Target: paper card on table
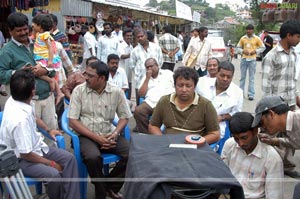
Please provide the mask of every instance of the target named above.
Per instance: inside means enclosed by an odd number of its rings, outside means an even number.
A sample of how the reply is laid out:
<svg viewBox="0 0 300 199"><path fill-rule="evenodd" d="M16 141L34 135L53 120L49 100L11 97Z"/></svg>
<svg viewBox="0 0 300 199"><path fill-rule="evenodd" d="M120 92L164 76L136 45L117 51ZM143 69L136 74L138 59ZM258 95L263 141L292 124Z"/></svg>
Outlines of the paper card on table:
<svg viewBox="0 0 300 199"><path fill-rule="evenodd" d="M171 144L170 143L169 148L190 148L197 149L197 145L195 144Z"/></svg>

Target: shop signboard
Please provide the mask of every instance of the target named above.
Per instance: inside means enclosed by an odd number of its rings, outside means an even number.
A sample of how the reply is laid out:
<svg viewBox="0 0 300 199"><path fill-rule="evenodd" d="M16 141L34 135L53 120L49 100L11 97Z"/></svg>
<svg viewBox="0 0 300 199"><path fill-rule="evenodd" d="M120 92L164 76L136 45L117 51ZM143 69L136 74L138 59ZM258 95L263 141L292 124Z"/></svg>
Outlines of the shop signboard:
<svg viewBox="0 0 300 199"><path fill-rule="evenodd" d="M180 18L192 21L193 19L191 9L189 6L177 0L176 1L176 15L179 19Z"/></svg>
<svg viewBox="0 0 300 199"><path fill-rule="evenodd" d="M200 23L201 18L201 14L199 12L195 11L193 11L193 21L199 23Z"/></svg>

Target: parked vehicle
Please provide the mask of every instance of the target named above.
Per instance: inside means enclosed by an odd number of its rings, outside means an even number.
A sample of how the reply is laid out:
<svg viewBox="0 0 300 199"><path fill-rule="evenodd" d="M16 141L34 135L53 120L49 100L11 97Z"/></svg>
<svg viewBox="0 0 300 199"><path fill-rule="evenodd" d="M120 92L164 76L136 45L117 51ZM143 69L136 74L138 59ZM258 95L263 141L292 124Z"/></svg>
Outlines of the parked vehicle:
<svg viewBox="0 0 300 199"><path fill-rule="evenodd" d="M269 31L269 37L270 35L273 39L273 48L276 46L280 39L280 33L276 31ZM263 57L262 58L262 53L258 54L256 59L259 61L261 61ZM262 34L264 34L263 32L259 34L259 36L263 41L264 35Z"/></svg>
<svg viewBox="0 0 300 199"><path fill-rule="evenodd" d="M218 58L220 62L225 61L231 60L230 59L230 49L225 44L224 39L225 38L221 37L208 36L207 38L209 42L210 42L212 47L212 51L213 55L211 56Z"/></svg>

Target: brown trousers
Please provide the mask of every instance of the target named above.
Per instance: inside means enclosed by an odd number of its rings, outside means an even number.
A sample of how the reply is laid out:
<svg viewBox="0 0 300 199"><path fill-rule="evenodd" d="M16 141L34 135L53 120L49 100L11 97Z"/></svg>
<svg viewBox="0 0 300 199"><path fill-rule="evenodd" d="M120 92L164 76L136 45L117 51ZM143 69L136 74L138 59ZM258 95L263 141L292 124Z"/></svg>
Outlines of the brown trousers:
<svg viewBox="0 0 300 199"><path fill-rule="evenodd" d="M153 111L153 110L145 101L138 106L136 108L134 113L134 117L136 121L136 124L138 132L142 133L146 133L148 134L149 117L152 115Z"/></svg>

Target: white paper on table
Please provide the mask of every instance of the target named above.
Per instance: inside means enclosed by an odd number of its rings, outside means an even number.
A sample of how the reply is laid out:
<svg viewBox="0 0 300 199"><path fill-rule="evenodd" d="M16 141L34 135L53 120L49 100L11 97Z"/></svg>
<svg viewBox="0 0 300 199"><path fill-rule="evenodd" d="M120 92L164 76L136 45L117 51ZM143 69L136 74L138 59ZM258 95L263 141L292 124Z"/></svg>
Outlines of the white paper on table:
<svg viewBox="0 0 300 199"><path fill-rule="evenodd" d="M188 148L197 149L197 145L195 144L171 144L170 143L169 148Z"/></svg>

